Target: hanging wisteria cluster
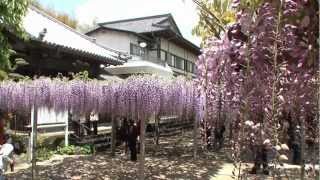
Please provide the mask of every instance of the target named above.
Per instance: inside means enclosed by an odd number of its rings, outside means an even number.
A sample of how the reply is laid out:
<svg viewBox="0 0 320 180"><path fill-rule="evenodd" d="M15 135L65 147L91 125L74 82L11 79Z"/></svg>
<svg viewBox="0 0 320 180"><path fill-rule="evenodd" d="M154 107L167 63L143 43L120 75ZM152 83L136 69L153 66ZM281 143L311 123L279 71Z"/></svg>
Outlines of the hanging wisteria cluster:
<svg viewBox="0 0 320 180"><path fill-rule="evenodd" d="M45 107L52 108L57 111L63 111L70 110L74 113L78 114L91 112L104 113L121 116L126 116L143 118L147 118L153 115L186 115L190 118L194 114L195 104L193 82L181 77L178 78L166 79L154 76L132 76L127 79L120 81L75 80L67 81L68 80L41 78L31 81L23 81L19 82L7 81L0 82L0 109L8 112L21 111L29 111L33 106L38 107Z"/></svg>
<svg viewBox="0 0 320 180"><path fill-rule="evenodd" d="M237 129L230 138L235 142L234 151L239 153L250 146L260 144L268 140L275 146L281 143L290 143L286 134L280 134L288 128L284 125L289 123L289 127L306 126L306 136L301 138L308 138L315 142L319 142L319 130L315 125L317 121L317 80L318 66L319 60L318 51L319 45L317 41L319 35L318 2L314 0L303 0L299 1L289 0L272 1L264 0L253 1L243 0L234 0L233 5L237 12L237 22L229 27L221 39L210 39L197 64L197 85L199 90L200 104L206 112L201 114L207 114L205 121L211 122L217 118L213 114L218 111L218 99L222 99L225 108L234 111L237 115L233 117L231 129Z"/></svg>
<svg viewBox="0 0 320 180"><path fill-rule="evenodd" d="M211 39L197 63L198 75L197 83L199 91L205 94L207 107L208 111L216 111L217 105L218 94L221 93L225 103L231 103L236 106L227 106L230 107L237 107L239 112L245 99L249 107L248 109L251 121L258 119L259 114L268 114L271 109L271 99L273 87L273 82L276 82L276 102L281 104L280 109L289 113L297 114L296 109L302 110L298 114L308 114L315 110L316 104L316 76L318 64L317 39L319 33L318 29L317 2L313 1L281 1L273 2L265 0L255 2L257 7L252 11L248 5L249 1L241 0L234 0L234 6L237 10L237 22L233 25L229 27L227 32L223 36L221 40L215 39ZM224 89L219 91L217 87Z"/></svg>

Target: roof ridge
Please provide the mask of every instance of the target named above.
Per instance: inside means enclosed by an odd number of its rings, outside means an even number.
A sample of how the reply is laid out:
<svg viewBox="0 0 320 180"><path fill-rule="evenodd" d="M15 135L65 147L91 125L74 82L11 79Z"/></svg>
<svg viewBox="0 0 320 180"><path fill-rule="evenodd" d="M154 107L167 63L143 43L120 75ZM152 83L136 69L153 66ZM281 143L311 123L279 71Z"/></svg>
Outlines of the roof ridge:
<svg viewBox="0 0 320 180"><path fill-rule="evenodd" d="M49 15L49 14L42 10L32 5L28 6L33 10L44 16L49 19L65 27L71 31L90 41L91 42L92 42L92 38L88 36L83 34L77 30L69 26L55 18Z"/></svg>
<svg viewBox="0 0 320 180"><path fill-rule="evenodd" d="M32 5L28 6L33 10L44 16L49 19L55 22L71 31L76 34L83 38L100 47L113 52L114 53L120 53L122 54L124 52L120 52L114 49L103 46L102 45L95 42L94 43L94 38L91 37L86 35L71 27L67 25L55 18L49 15L49 14L42 10Z"/></svg>
<svg viewBox="0 0 320 180"><path fill-rule="evenodd" d="M97 24L104 26L102 25L112 24L124 22L134 21L148 19L156 18L165 17L169 17L173 15L171 13L167 13L165 14L156 15L148 16L134 18L124 19L113 21L106 22L100 23Z"/></svg>

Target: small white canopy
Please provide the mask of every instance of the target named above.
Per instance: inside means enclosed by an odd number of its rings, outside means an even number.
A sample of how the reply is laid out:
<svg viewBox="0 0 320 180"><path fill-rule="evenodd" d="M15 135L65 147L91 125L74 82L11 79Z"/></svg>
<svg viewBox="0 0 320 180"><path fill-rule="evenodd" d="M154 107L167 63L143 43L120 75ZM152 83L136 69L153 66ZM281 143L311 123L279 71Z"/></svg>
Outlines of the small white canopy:
<svg viewBox="0 0 320 180"><path fill-rule="evenodd" d="M114 75L129 74L155 74L161 76L173 76L173 72L170 67L166 64L164 66L151 62L144 60L129 60L128 62L122 65L116 66L109 66L105 68L105 70Z"/></svg>

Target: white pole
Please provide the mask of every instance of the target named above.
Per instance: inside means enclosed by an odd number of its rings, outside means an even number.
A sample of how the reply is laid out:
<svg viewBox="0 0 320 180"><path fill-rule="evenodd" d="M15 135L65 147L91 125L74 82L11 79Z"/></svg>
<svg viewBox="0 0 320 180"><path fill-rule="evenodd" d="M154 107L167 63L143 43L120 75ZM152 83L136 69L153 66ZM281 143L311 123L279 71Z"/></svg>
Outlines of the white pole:
<svg viewBox="0 0 320 180"><path fill-rule="evenodd" d="M65 119L65 146L68 146L69 144L69 142L68 139L69 141L68 136L69 132L68 131L68 124L69 120L68 122L69 114L68 112L67 115Z"/></svg>
<svg viewBox="0 0 320 180"><path fill-rule="evenodd" d="M32 107L31 111L31 115L30 120L31 131L29 135L29 139L28 150L27 155L28 153L28 161L30 162L32 161L32 157L33 151L32 153L33 141L33 132L34 128L33 130L34 113L34 109Z"/></svg>

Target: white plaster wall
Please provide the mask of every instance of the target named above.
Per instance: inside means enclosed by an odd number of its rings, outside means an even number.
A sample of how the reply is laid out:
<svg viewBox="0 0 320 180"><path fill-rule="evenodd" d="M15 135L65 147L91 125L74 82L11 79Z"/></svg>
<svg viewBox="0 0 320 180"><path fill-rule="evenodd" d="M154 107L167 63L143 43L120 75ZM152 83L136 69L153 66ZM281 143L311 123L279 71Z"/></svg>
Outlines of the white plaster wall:
<svg viewBox="0 0 320 180"><path fill-rule="evenodd" d="M188 58L187 59L193 62L195 62L198 58L198 56L196 54L189 52L187 54Z"/></svg>
<svg viewBox="0 0 320 180"><path fill-rule="evenodd" d="M137 44L138 40L138 39L136 36L129 33L116 31L108 30L103 29L105 30L101 30L91 33L93 34L90 34L91 37L96 38L96 42L106 47L130 53L130 43Z"/></svg>
<svg viewBox="0 0 320 180"><path fill-rule="evenodd" d="M167 40L168 39L161 38L161 49L165 50L173 54L188 60L194 62L196 61L197 57L195 54L175 44Z"/></svg>
<svg viewBox="0 0 320 180"><path fill-rule="evenodd" d="M157 52L155 49L154 51L150 51L148 52L149 54L148 53L149 57L156 59L157 59Z"/></svg>
<svg viewBox="0 0 320 180"><path fill-rule="evenodd" d="M40 107L42 108L38 108L37 115L37 124L46 124L63 123L68 122L68 113L67 111L63 112L57 112L52 109L50 109L46 107ZM33 109L31 112L31 121L33 121Z"/></svg>

